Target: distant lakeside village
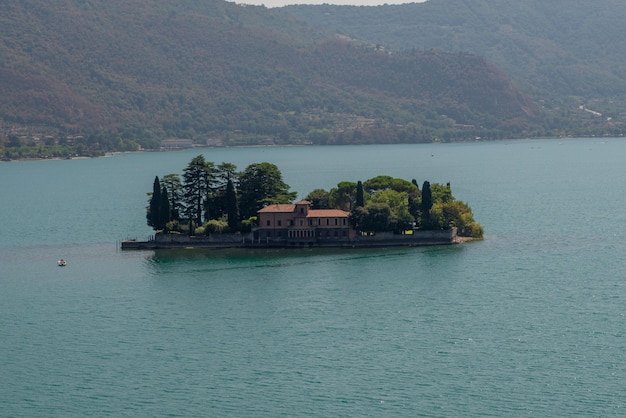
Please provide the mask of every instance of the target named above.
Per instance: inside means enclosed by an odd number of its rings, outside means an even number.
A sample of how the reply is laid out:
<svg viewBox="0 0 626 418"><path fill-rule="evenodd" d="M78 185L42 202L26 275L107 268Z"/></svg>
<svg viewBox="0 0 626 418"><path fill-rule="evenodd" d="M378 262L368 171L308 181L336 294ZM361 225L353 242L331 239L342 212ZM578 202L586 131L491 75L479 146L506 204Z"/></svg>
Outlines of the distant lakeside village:
<svg viewBox="0 0 626 418"><path fill-rule="evenodd" d="M284 182L277 166L266 162L252 164L240 173L233 164L208 162L200 155L193 159L183 171L183 175L171 174L155 178L146 213L147 224L155 230L155 234L146 241L124 240L121 244L122 249L198 248L262 248L364 247L448 245L483 237L483 229L474 219L469 206L453 197L450 185L431 184L425 180L420 188L416 180L409 181L388 176L378 176L363 182L342 181L330 190L317 189L309 193L306 198L293 203L296 196Z"/></svg>
<svg viewBox="0 0 626 418"><path fill-rule="evenodd" d="M252 133L237 129L206 137L187 138L183 137L170 137L165 139L155 137L143 138L103 131L89 134L76 133L72 134L63 133L57 129L41 125L23 126L4 124L0 121L0 161L63 159L98 157L121 152L154 151L170 151L200 148L254 146L360 144L457 142L501 139L528 138L524 136L517 136L514 132L494 134L486 131L479 126L458 122L447 115L440 114L437 121L448 129L431 135L397 138L387 132L382 136L374 133L378 126L377 120L360 116L351 116L343 115L326 129L310 129L306 134L287 138ZM623 137L621 127L626 126L626 112L621 113L614 118L580 104L576 109L577 115L586 115L598 120L603 120L615 129L594 131L576 130L557 130L538 137L577 137L588 136Z"/></svg>

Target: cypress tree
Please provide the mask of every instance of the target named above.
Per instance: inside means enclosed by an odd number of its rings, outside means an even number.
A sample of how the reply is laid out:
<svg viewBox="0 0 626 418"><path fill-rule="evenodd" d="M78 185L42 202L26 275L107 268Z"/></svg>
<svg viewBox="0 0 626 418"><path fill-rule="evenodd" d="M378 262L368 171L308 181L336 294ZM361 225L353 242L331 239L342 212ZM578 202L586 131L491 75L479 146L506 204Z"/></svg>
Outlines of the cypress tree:
<svg viewBox="0 0 626 418"><path fill-rule="evenodd" d="M361 181L358 181L357 184L356 196L355 203L355 207L363 207L364 205L364 194L363 185Z"/></svg>
<svg viewBox="0 0 626 418"><path fill-rule="evenodd" d="M432 194L429 181L425 181L423 184L422 191L422 201L421 208L423 213L429 213L431 208L433 204L432 199Z"/></svg>
<svg viewBox="0 0 626 418"><path fill-rule="evenodd" d="M147 224L156 230L159 229L160 223L161 189L160 182L158 176L156 176L153 185L153 191L149 203L147 210Z"/></svg>
<svg viewBox="0 0 626 418"><path fill-rule="evenodd" d="M432 194L429 181L425 181L423 184L422 191L421 214L421 224L422 228L427 229L431 229L430 220L430 210L433 204L432 199Z"/></svg>

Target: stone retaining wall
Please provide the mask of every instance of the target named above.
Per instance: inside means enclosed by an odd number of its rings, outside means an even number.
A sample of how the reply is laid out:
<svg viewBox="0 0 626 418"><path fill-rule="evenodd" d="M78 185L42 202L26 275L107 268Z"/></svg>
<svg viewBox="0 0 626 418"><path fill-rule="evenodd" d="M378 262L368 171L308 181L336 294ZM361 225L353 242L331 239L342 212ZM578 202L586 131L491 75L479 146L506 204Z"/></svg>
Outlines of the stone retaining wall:
<svg viewBox="0 0 626 418"><path fill-rule="evenodd" d="M287 240L253 240L253 233L243 234L217 234L206 236L189 236L181 234L156 234L154 238L148 241L122 241L121 249L144 249L190 247L219 248L283 247L367 247L402 246L443 245L456 243L457 228L449 230L427 231L415 231L411 234L399 235L390 232L378 233L368 236L358 236L352 239L339 239L327 241L313 238L309 239Z"/></svg>

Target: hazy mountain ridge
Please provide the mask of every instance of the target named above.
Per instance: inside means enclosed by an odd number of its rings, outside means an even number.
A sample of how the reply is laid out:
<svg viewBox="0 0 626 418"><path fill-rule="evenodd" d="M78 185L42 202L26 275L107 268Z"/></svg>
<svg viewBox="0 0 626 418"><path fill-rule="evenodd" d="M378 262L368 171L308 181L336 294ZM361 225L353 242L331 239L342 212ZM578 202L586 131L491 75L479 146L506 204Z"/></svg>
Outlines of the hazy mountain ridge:
<svg viewBox="0 0 626 418"><path fill-rule="evenodd" d="M541 0L430 0L424 3L370 7L332 6L287 6L286 10L319 27L388 46L394 49L426 49L435 48L449 52L465 51L483 56L513 77L522 86L539 96L550 97L579 96L584 99L619 97L626 102L626 39L623 35L623 22L626 18L626 3L616 0L553 0L548 2Z"/></svg>

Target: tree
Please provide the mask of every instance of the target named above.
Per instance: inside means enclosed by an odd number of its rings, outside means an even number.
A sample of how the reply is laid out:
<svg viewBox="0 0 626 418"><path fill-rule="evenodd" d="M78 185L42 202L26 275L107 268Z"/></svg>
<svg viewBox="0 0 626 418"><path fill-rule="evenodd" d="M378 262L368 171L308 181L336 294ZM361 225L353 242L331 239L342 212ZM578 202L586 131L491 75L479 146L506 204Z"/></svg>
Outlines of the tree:
<svg viewBox="0 0 626 418"><path fill-rule="evenodd" d="M433 204L436 202L443 202L445 203L453 200L450 183L447 183L445 186L440 184L435 183L430 185L432 200Z"/></svg>
<svg viewBox="0 0 626 418"><path fill-rule="evenodd" d="M429 228L430 209L431 209L433 205L432 194L430 184L428 181L424 181L422 188L422 195L421 208L420 206L421 212L421 225L425 228Z"/></svg>
<svg viewBox="0 0 626 418"><path fill-rule="evenodd" d="M409 199L406 192L400 192L390 189L388 189L379 191L372 196L368 204L368 206L375 203L387 205L390 209L393 217L393 230L399 232L411 228L415 219L411 214L409 208Z"/></svg>
<svg viewBox="0 0 626 418"><path fill-rule="evenodd" d="M223 186L225 187L228 181L231 180L235 181L237 176L237 166L231 163L223 162L217 166L216 173L216 178L218 187Z"/></svg>
<svg viewBox="0 0 626 418"><path fill-rule="evenodd" d="M179 220L181 211L183 210L182 205L182 188L180 176L177 174L167 174L161 178L161 183L166 190L168 195L169 199L170 216L171 220Z"/></svg>
<svg viewBox="0 0 626 418"><path fill-rule="evenodd" d="M214 170L214 182L210 193L205 204L206 213L213 219L217 219L227 215L226 190L228 182L232 180L234 185L237 176L236 167L234 164L223 162Z"/></svg>
<svg viewBox="0 0 626 418"><path fill-rule="evenodd" d="M329 203L329 192L325 190L321 189L315 189L306 196L305 200L312 202L312 209L326 209L330 208Z"/></svg>
<svg viewBox="0 0 626 418"><path fill-rule="evenodd" d="M168 194L167 190L165 186L163 186L160 193L159 202L158 228L158 229L163 230L166 228L167 223L171 220L170 205Z"/></svg>
<svg viewBox="0 0 626 418"><path fill-rule="evenodd" d="M362 207L365 205L364 196L364 192L363 185L361 181L358 181L357 184L356 196L355 203L355 207Z"/></svg>
<svg viewBox="0 0 626 418"><path fill-rule="evenodd" d="M394 217L393 222L393 230L397 233L401 233L414 227L415 219L411 214L408 207L408 200L405 200L406 204L401 206L397 208L393 214Z"/></svg>
<svg viewBox="0 0 626 418"><path fill-rule="evenodd" d="M418 198L414 198L409 195L407 199L408 203L408 210L410 214L414 217L415 221L419 223L420 213L421 204L421 200Z"/></svg>
<svg viewBox="0 0 626 418"><path fill-rule="evenodd" d="M356 206L350 213L349 217L349 221L353 228L357 231L362 231L363 224L365 219L369 214L366 208L361 206Z"/></svg>
<svg viewBox="0 0 626 418"><path fill-rule="evenodd" d="M413 197L419 196L420 192L418 187L413 183L403 179L398 178L394 178L390 185L390 189L391 189L397 192L405 192Z"/></svg>
<svg viewBox="0 0 626 418"><path fill-rule="evenodd" d="M170 215L170 204L166 187L161 185L158 176L154 179L153 188L147 209L147 223L155 230L164 230L168 222L171 220Z"/></svg>
<svg viewBox="0 0 626 418"><path fill-rule="evenodd" d="M158 176L156 176L153 183L153 190L150 198L146 216L147 220L147 224L156 230L159 229L160 221L160 217L159 213L161 206L161 189L160 182Z"/></svg>
<svg viewBox="0 0 626 418"><path fill-rule="evenodd" d="M9 141L7 145L5 146L12 148L19 147L21 146L21 142L19 138L16 134L12 134L10 135L9 136Z"/></svg>
<svg viewBox="0 0 626 418"><path fill-rule="evenodd" d="M195 156L184 170L183 179L183 198L186 208L185 213L190 222L194 221L196 225L202 225L203 211L209 190L212 183L213 175L213 163L207 163L202 155Z"/></svg>
<svg viewBox="0 0 626 418"><path fill-rule="evenodd" d="M363 186L368 193L372 194L382 190L393 190L397 192L405 192L414 198L420 195L419 189L415 183L402 179L389 176L378 176L366 181Z"/></svg>
<svg viewBox="0 0 626 418"><path fill-rule="evenodd" d="M223 198L223 190L218 189L216 181L216 170L214 162L205 162L206 178L207 179L206 194L204 202L204 220L205 222L211 219L215 219L221 217L224 211L221 202ZM220 202L216 205L213 203L216 201Z"/></svg>
<svg viewBox="0 0 626 418"><path fill-rule="evenodd" d="M351 211L356 199L356 193L357 183L345 181L339 183L336 188L331 189L329 197L330 205L331 207L347 211Z"/></svg>
<svg viewBox="0 0 626 418"><path fill-rule="evenodd" d="M256 215L257 212L266 205L272 203L291 203L298 193L289 191L289 186L283 181L282 174L276 165L267 162L250 164L240 175L239 180L239 203L240 215L244 220Z"/></svg>
<svg viewBox="0 0 626 418"><path fill-rule="evenodd" d="M237 229L239 222L239 214L236 191L233 181L230 178L227 183L225 195L225 201L227 220L229 229L233 231Z"/></svg>
<svg viewBox="0 0 626 418"><path fill-rule="evenodd" d="M372 203L364 207L358 207L351 213L350 220L353 226L360 231L379 232L389 231L393 229L394 218L390 206L384 203Z"/></svg>
<svg viewBox="0 0 626 418"><path fill-rule="evenodd" d="M438 202L433 205L433 212L435 206L439 206L441 211L442 225L442 229L446 229L452 227L458 227L458 235L478 238L482 238L483 234L482 226L475 221L471 210L469 206L463 202L456 200L451 200L444 202Z"/></svg>
<svg viewBox="0 0 626 418"><path fill-rule="evenodd" d="M382 190L390 188L393 181L393 177L389 176L383 176L381 175L365 181L364 188L371 194L378 190Z"/></svg>
<svg viewBox="0 0 626 418"><path fill-rule="evenodd" d="M388 205L394 214L398 208L403 207L408 207L408 200L406 192L399 192L389 189L379 191L372 196L369 201L371 203L383 203Z"/></svg>

